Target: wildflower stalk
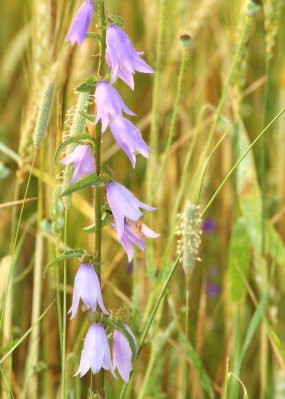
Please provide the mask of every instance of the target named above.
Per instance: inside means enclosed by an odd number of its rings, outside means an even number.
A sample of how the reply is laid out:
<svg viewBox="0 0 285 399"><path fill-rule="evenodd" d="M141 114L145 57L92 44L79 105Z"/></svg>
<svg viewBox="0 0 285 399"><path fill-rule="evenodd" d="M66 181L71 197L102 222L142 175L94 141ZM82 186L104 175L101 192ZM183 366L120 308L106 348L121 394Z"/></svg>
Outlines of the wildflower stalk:
<svg viewBox="0 0 285 399"><path fill-rule="evenodd" d="M185 333L186 343L188 342L189 334L189 308L190 288L189 290L190 282L190 274L186 272L186 300L185 298L186 304L185 325ZM183 362L183 367L182 388L182 396L181 394L182 399L185 399L187 396L187 375L188 371L187 362L187 354L186 350L185 350Z"/></svg>
<svg viewBox="0 0 285 399"><path fill-rule="evenodd" d="M96 271L98 275L99 280L101 283L101 269L100 265L101 259L101 249L102 227L101 202L101 198L102 188L96 185L95 192L95 240L96 262L97 262ZM105 9L104 0L101 0L98 4L100 20L101 31L100 46L100 50L98 70L98 75L101 76L103 75L105 63L106 41L106 24ZM96 127L95 148L95 164L96 172L98 176L101 174L101 134L102 128L101 123L97 123ZM97 377L97 385L98 391L102 398L106 397L105 396L104 385L104 372L102 367Z"/></svg>

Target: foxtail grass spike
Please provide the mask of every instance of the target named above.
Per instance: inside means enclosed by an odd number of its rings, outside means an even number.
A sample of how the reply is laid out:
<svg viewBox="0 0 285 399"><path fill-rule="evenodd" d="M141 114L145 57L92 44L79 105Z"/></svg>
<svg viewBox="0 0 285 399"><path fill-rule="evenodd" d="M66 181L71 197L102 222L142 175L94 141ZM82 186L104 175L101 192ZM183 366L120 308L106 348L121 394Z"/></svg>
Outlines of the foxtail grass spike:
<svg viewBox="0 0 285 399"><path fill-rule="evenodd" d="M48 122L53 98L55 85L53 81L49 81L46 85L44 89L41 101L39 108L36 125L33 137L33 141L35 148L39 147L42 142L43 142Z"/></svg>
<svg viewBox="0 0 285 399"><path fill-rule="evenodd" d="M180 216L181 222L177 234L181 236L181 238L178 242L178 250L180 254L182 251L182 265L185 272L188 275L192 274L196 263L196 261L200 261L200 258L198 257L198 253L201 241L201 232L200 228L201 222L201 217L199 207L188 201L185 204L184 212Z"/></svg>

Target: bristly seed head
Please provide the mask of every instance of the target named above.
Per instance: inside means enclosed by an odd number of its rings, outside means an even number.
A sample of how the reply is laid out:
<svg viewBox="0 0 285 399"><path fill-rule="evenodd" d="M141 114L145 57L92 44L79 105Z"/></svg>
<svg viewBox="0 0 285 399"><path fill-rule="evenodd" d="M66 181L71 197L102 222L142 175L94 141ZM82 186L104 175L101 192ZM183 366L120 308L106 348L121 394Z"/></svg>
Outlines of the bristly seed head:
<svg viewBox="0 0 285 399"><path fill-rule="evenodd" d="M179 215L180 223L176 232L177 235L181 236L181 239L178 240L178 252L182 254L182 265L184 270L186 274L191 274L194 269L196 261L202 260L198 257L198 253L201 241L201 231L200 227L201 223L201 215L199 210L199 206L197 206L187 201L185 204L184 212Z"/></svg>

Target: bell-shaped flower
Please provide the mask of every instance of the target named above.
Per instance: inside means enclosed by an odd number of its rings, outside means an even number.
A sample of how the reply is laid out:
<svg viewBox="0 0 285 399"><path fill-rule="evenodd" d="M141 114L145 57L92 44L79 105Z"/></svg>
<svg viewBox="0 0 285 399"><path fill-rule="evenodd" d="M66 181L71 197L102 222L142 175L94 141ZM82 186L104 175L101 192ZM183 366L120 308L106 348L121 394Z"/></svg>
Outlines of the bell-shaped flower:
<svg viewBox="0 0 285 399"><path fill-rule="evenodd" d="M111 70L111 83L114 83L118 77L124 81L133 91L134 87L134 82L133 75L136 71L144 73L154 73L154 70L141 58L142 52L137 52L134 48L131 41L126 33L117 26L115 25L111 25L107 28L106 37L107 46L106 51L106 61Z"/></svg>
<svg viewBox="0 0 285 399"><path fill-rule="evenodd" d="M68 313L71 313L71 319L75 318L79 304L81 298L85 306L90 309L95 313L97 307L97 303L103 313L108 314L108 312L104 305L101 292L100 283L96 272L91 264L81 264L76 274L74 284L74 288L72 301L72 305Z"/></svg>
<svg viewBox="0 0 285 399"><path fill-rule="evenodd" d="M114 330L113 339L113 367L118 369L119 373L124 381L128 383L131 370L132 370L132 351L128 340L119 330ZM132 331L128 325L124 324L125 329L126 329L133 339L137 351L137 346L136 339Z"/></svg>
<svg viewBox="0 0 285 399"><path fill-rule="evenodd" d="M112 364L109 345L107 336L105 330L102 325L95 323L90 326L90 327L85 338L79 367L77 372L74 376L79 375L82 377L91 369L93 373L98 373L102 367L106 370L110 370L115 378L117 378L114 372L114 368Z"/></svg>
<svg viewBox="0 0 285 399"><path fill-rule="evenodd" d="M108 203L112 212L114 219L114 225L117 232L119 241L121 242L124 233L125 227L125 217L133 221L138 221L143 214L139 208L142 208L146 210L156 210L156 208L151 207L138 200L129 190L122 185L113 181L106 186L107 198Z"/></svg>
<svg viewBox="0 0 285 399"><path fill-rule="evenodd" d="M84 175L85 176L95 172L94 156L90 150L89 145L78 145L75 150L66 156L61 162L61 163L65 165L74 164L74 171L73 176L70 183L74 183L81 179Z"/></svg>
<svg viewBox="0 0 285 399"><path fill-rule="evenodd" d="M148 158L148 154L151 150L149 146L145 143L139 130L130 121L125 118L118 117L113 120L111 120L109 124L112 134L116 141L118 145L126 154L130 160L133 167L135 169L136 159L136 154L140 154L147 158Z"/></svg>
<svg viewBox="0 0 285 399"><path fill-rule="evenodd" d="M78 10L76 15L73 21L69 31L65 39L66 41L70 40L72 45L76 42L80 45L84 40L86 36L93 14L94 10L94 5L93 1L89 0L84 0L84 1Z"/></svg>
<svg viewBox="0 0 285 399"><path fill-rule="evenodd" d="M97 124L101 119L102 125L102 132L104 132L108 126L110 121L118 117L122 117L122 112L131 115L135 115L124 103L121 97L115 88L113 88L111 84L105 81L101 81L97 83L95 91L96 117L94 124Z"/></svg>
<svg viewBox="0 0 285 399"><path fill-rule="evenodd" d="M145 225L140 222L134 222L125 219L125 223L123 237L122 235L121 243L126 252L128 257L128 261L131 262L134 254L134 244L144 251L145 243L145 239L150 238L156 238L160 236L160 235L149 228Z"/></svg>

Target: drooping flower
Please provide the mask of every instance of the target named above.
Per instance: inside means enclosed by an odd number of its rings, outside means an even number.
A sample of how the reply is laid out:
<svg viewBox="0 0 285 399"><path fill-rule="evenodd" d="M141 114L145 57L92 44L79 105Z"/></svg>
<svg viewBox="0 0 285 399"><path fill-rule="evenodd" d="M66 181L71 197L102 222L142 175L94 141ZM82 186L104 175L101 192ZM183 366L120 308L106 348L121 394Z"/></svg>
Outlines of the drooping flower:
<svg viewBox="0 0 285 399"><path fill-rule="evenodd" d="M97 274L91 264L81 264L76 274L75 278L73 296L72 301L72 305L68 313L71 313L71 319L75 318L79 304L81 298L85 306L95 312L97 308L97 304L103 313L108 314L108 312L104 305L99 281Z"/></svg>
<svg viewBox="0 0 285 399"><path fill-rule="evenodd" d="M73 163L75 167L73 176L70 183L74 183L81 179L84 176L94 173L95 169L94 161L94 157L90 150L89 145L78 145L75 150L66 156L61 162L62 164L67 165Z"/></svg>
<svg viewBox="0 0 285 399"><path fill-rule="evenodd" d="M118 117L122 117L122 112L131 115L136 116L124 103L121 97L115 88L113 88L111 84L105 81L101 81L97 83L95 91L96 117L94 124L97 124L101 119L102 125L102 132L104 132L108 126L110 121Z"/></svg>
<svg viewBox="0 0 285 399"><path fill-rule="evenodd" d="M118 77L124 81L133 91L134 87L134 82L133 75L136 71L144 73L154 73L154 70L139 56L143 55L143 52L137 52L134 48L131 41L126 33L117 26L115 25L111 25L107 27L106 38L107 47L106 52L106 61L111 70L111 83L114 83Z"/></svg>
<svg viewBox="0 0 285 399"><path fill-rule="evenodd" d="M110 350L107 336L105 330L102 325L95 323L90 326L90 327L85 338L79 367L77 372L75 376L79 374L81 378L82 377L91 369L93 373L98 373L102 367L106 370L110 370L115 378L117 378L114 372L114 368L111 359Z"/></svg>
<svg viewBox="0 0 285 399"><path fill-rule="evenodd" d="M94 9L94 5L93 1L89 0L84 0L84 1L78 10L67 35L65 41L70 40L72 45L74 45L76 41L79 45L82 44L86 36L88 28L90 24L93 15Z"/></svg>
<svg viewBox="0 0 285 399"><path fill-rule="evenodd" d="M145 244L145 238L156 238L160 236L160 235L149 228L145 225L139 222L134 222L125 219L125 223L123 237L122 235L121 243L125 250L128 256L128 261L131 262L134 254L134 244L138 246L142 250L144 250Z"/></svg>
<svg viewBox="0 0 285 399"><path fill-rule="evenodd" d="M113 367L118 369L119 373L124 381L128 383L131 370L132 370L132 351L127 338L118 330L114 330L113 339ZM133 339L137 351L137 346L136 339L132 331L128 325L124 324L125 329L126 329Z"/></svg>
<svg viewBox="0 0 285 399"><path fill-rule="evenodd" d="M129 190L122 185L113 181L106 186L107 198L110 207L113 214L114 220L114 225L117 232L119 241L121 242L124 233L125 227L125 217L133 221L138 221L143 214L139 208L142 208L146 210L156 210L156 208L151 207L138 200Z"/></svg>
<svg viewBox="0 0 285 399"><path fill-rule="evenodd" d="M130 160L133 167L135 169L136 159L136 154L140 154L147 158L148 158L148 154L151 150L149 146L145 143L139 130L130 121L125 118L118 117L109 122L110 129L118 145L126 154Z"/></svg>

